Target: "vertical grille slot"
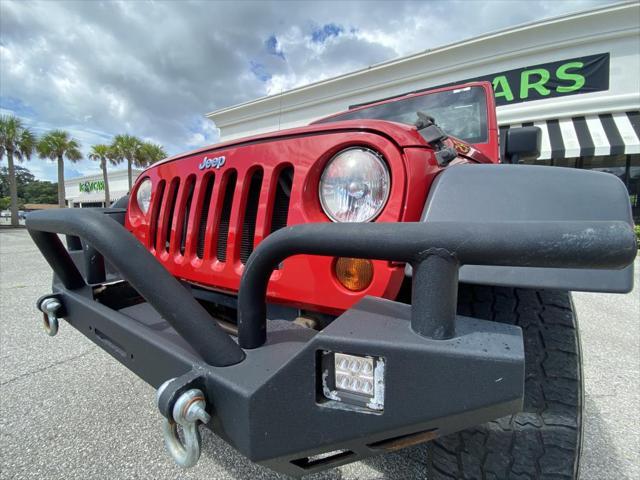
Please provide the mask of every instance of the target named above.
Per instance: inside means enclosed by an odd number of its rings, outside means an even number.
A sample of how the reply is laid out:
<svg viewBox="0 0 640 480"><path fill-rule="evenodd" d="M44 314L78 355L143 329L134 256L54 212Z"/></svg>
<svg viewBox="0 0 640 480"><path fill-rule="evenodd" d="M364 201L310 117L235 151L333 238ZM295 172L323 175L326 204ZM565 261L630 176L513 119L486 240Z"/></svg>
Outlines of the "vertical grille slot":
<svg viewBox="0 0 640 480"><path fill-rule="evenodd" d="M246 203L242 228L242 232L240 250L240 260L244 265L254 249L254 240L257 214L263 177L263 171L260 169L254 172L252 176Z"/></svg>
<svg viewBox="0 0 640 480"><path fill-rule="evenodd" d="M179 178L174 178L176 179L172 180L168 201L167 208L168 206L168 213L165 224L165 249L168 253L170 246L170 240L171 236L172 226L176 203L180 182Z"/></svg>
<svg viewBox="0 0 640 480"><path fill-rule="evenodd" d="M184 256L185 250L186 238L187 234L187 230L190 214L194 191L195 183L195 177L191 176L188 180L187 189L187 197L185 205L184 215L183 215L181 232L180 241L180 253Z"/></svg>
<svg viewBox="0 0 640 480"><path fill-rule="evenodd" d="M235 187L236 185L237 173L233 171L228 174L228 175L220 218L218 226L218 230L216 250L216 256L219 261L225 262L227 258L227 246L229 226L232 206Z"/></svg>
<svg viewBox="0 0 640 480"><path fill-rule="evenodd" d="M286 226L287 224L293 178L294 172L293 167L290 166L283 169L280 173L278 177L273 206L271 222L270 234Z"/></svg>
<svg viewBox="0 0 640 480"><path fill-rule="evenodd" d="M205 236L209 213L211 200L215 178L215 174L210 174L205 177L205 187L200 216L198 230L198 237L196 251L197 257L201 259L204 257L205 241Z"/></svg>
<svg viewBox="0 0 640 480"><path fill-rule="evenodd" d="M162 205L165 186L165 181L161 180L158 184L154 196L154 200L152 208L150 223L150 231L149 235L151 248L155 248L156 245L159 215Z"/></svg>

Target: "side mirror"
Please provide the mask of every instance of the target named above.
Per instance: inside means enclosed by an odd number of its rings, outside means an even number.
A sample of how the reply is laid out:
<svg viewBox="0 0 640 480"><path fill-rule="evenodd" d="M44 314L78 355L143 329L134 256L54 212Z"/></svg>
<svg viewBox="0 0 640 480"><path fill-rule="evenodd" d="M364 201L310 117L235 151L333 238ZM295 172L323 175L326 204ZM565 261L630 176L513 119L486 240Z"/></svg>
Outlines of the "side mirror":
<svg viewBox="0 0 640 480"><path fill-rule="evenodd" d="M540 127L532 127L512 128L508 130L506 135L505 158L505 163L520 163L526 160L534 160L540 155L541 143L541 132Z"/></svg>

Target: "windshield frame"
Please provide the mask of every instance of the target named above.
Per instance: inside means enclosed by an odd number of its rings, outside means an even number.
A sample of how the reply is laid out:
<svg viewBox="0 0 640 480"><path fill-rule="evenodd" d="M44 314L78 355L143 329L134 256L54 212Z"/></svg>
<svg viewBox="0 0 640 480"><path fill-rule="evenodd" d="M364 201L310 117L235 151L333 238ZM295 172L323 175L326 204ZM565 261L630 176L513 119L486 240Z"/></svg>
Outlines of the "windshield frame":
<svg viewBox="0 0 640 480"><path fill-rule="evenodd" d="M494 98L492 85L487 81L476 81L457 84L417 91L386 98L382 100L359 104L356 107L327 116L314 121L309 125L313 125L344 121L365 121L369 119L365 119L332 120L334 118L341 115L358 111L376 106L422 96L448 91L461 89L469 87L480 87L484 90L486 101L486 106L487 130L486 141L471 144L491 159L497 161L499 157L498 140L498 131ZM373 119L369 120L384 121L389 121L391 120Z"/></svg>

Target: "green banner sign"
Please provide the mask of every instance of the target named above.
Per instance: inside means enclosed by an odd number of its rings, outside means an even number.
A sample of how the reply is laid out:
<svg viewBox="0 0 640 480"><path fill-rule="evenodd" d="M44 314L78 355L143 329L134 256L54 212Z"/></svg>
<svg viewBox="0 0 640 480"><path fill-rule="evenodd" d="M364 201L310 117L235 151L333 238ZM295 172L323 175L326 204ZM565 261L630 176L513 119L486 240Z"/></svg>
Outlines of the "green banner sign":
<svg viewBox="0 0 640 480"><path fill-rule="evenodd" d="M511 70L469 79L464 81L490 81L493 86L495 99L498 106L543 99L605 90L609 90L609 70L610 58L609 53L600 54L541 64Z"/></svg>
<svg viewBox="0 0 640 480"><path fill-rule="evenodd" d="M98 181L88 181L79 183L79 191L88 193L95 191L105 191L105 186L104 181L100 180Z"/></svg>
<svg viewBox="0 0 640 480"><path fill-rule="evenodd" d="M609 52L593 55L534 65L457 81L450 83L409 92L387 98L393 98L411 93L416 93L473 81L489 81L493 86L496 105L501 106L536 100L600 91L609 90L610 56ZM349 108L354 108L387 99L379 99L374 101L350 106Z"/></svg>

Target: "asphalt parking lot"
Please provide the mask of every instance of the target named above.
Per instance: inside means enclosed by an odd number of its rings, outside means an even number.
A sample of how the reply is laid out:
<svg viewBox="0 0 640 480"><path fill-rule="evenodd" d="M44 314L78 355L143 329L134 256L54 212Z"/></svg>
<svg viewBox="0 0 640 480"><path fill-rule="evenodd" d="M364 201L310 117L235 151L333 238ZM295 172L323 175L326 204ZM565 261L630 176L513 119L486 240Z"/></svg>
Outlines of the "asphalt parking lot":
<svg viewBox="0 0 640 480"><path fill-rule="evenodd" d="M41 327L41 319L34 307L35 299L50 290L50 270L24 230L1 229L0 237L0 479L42 478L53 479L120 478L177 479L268 479L281 478L270 471L253 465L220 440L205 431L202 458L197 466L187 471L176 467L165 452L161 434L161 421L154 404L154 391L105 353L63 322L57 337L47 337ZM615 295L580 293L573 295L581 327L586 388L586 421L581 479L640 479L640 435L637 418L640 407L640 298L638 286L631 294ZM349 465L310 477L314 479L425 479L420 447ZM640 263L636 259L636 286Z"/></svg>

